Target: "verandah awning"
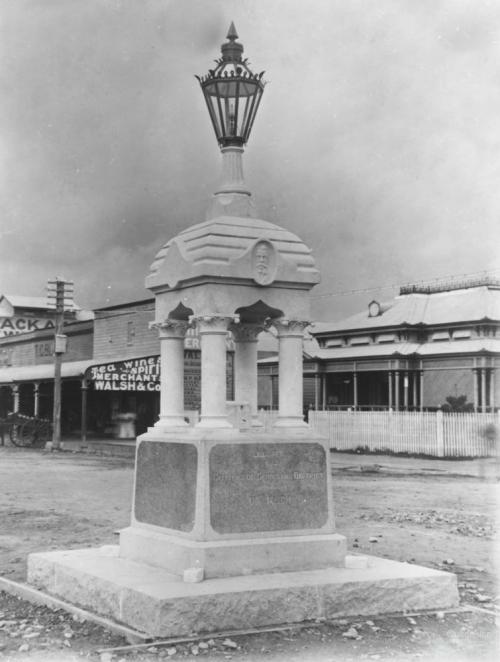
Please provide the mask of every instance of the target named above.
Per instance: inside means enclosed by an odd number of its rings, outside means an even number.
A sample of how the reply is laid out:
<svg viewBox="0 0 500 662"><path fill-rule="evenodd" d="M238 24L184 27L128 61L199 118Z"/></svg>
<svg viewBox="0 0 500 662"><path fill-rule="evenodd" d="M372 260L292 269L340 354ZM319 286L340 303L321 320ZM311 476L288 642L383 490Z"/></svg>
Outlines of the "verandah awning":
<svg viewBox="0 0 500 662"><path fill-rule="evenodd" d="M0 368L0 384L9 384L18 382L37 381L49 380L54 379L54 363L47 364L11 367L5 368ZM77 377L83 377L86 371L94 362L91 360L80 360L82 361L63 362L61 366L61 376L64 378Z"/></svg>

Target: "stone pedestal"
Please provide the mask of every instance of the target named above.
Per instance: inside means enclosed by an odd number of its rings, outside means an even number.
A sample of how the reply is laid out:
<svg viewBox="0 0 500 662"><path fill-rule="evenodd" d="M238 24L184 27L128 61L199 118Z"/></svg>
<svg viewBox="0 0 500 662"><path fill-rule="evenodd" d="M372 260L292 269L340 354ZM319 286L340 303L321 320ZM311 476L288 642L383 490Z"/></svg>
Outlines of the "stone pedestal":
<svg viewBox="0 0 500 662"><path fill-rule="evenodd" d="M223 429L170 429L155 427L138 440L132 524L120 533L120 545L94 549L31 554L28 561L28 581L40 589L159 638L334 617L370 615L407 610L448 608L459 604L455 575L372 557L346 557L346 539L335 532L329 451L324 440L305 428L288 428L270 434Z"/></svg>
<svg viewBox="0 0 500 662"><path fill-rule="evenodd" d="M199 568L205 578L343 566L345 554L345 538L335 533L332 503L329 452L324 440L309 431L281 434L259 434L248 432L191 429L184 434L158 433L153 429L140 438L137 450L134 498L131 526L120 534L120 557L160 567L182 577L189 568Z"/></svg>

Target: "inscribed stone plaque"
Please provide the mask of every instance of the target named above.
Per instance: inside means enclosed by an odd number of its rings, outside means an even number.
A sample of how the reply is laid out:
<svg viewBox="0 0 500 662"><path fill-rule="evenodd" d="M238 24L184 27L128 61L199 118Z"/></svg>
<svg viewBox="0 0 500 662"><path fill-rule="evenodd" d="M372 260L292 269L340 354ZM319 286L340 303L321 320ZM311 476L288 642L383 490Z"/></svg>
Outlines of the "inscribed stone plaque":
<svg viewBox="0 0 500 662"><path fill-rule="evenodd" d="M188 532L193 529L195 518L195 504L197 469L197 450L194 445L177 443L144 441L139 445L137 460L135 498L135 516L138 521L181 531Z"/></svg>
<svg viewBox="0 0 500 662"><path fill-rule="evenodd" d="M245 444L220 444L213 447L209 457L210 485L210 516L212 529L221 534L234 533L318 529L326 524L328 517L328 501L325 448L319 443L249 443Z"/></svg>

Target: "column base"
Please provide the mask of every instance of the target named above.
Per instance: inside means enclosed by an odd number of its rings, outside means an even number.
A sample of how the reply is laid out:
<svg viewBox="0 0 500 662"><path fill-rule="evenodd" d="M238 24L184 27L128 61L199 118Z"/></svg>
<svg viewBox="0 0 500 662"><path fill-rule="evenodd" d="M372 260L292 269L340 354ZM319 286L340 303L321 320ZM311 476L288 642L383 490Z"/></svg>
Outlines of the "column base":
<svg viewBox="0 0 500 662"><path fill-rule="evenodd" d="M202 414L200 421L194 426L197 428L201 428L222 429L220 428L234 429L233 425L228 421L226 416L203 416Z"/></svg>
<svg viewBox="0 0 500 662"><path fill-rule="evenodd" d="M155 425L155 427L166 428L176 427L174 428L190 426L189 424L185 419L183 415L173 415L168 415L160 416L159 420Z"/></svg>
<svg viewBox="0 0 500 662"><path fill-rule="evenodd" d="M274 427L287 427L304 428L308 428L309 426L307 422L305 422L301 416L278 416Z"/></svg>

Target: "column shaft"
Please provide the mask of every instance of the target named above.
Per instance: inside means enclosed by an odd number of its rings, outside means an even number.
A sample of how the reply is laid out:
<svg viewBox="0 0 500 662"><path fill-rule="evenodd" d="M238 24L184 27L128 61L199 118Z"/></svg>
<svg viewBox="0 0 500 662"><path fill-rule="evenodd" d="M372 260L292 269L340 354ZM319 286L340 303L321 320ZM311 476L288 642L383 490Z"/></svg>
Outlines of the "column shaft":
<svg viewBox="0 0 500 662"><path fill-rule="evenodd" d="M227 418L226 405L226 340L229 323L233 321L233 317L208 316L195 319L199 330L201 347L201 416L197 427L218 428L228 428L233 427Z"/></svg>
<svg viewBox="0 0 500 662"><path fill-rule="evenodd" d="M283 320L273 323L278 332L279 346L279 413L276 427L297 427L306 426L303 417L303 334L308 322Z"/></svg>
<svg viewBox="0 0 500 662"><path fill-rule="evenodd" d="M184 416L184 338L190 323L186 321L168 319L161 323L156 323L152 326L159 329L160 343L160 413L158 425L162 427L183 427L187 425Z"/></svg>
<svg viewBox="0 0 500 662"><path fill-rule="evenodd" d="M259 426L261 425L258 418L258 406L257 389L258 383L257 360L257 353L258 335L263 330L261 326L249 324L241 324L233 324L231 327L235 343L235 401L240 402L245 402L249 404L252 418L252 425Z"/></svg>

